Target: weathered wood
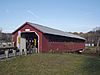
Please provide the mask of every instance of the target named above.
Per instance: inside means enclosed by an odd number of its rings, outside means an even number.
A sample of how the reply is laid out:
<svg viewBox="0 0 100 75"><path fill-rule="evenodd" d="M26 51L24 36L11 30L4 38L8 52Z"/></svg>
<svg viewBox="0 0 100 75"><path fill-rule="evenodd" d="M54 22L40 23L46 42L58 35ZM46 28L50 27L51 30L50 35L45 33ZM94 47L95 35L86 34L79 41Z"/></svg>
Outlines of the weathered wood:
<svg viewBox="0 0 100 75"><path fill-rule="evenodd" d="M9 56L9 50L5 50L5 57L8 58Z"/></svg>
<svg viewBox="0 0 100 75"><path fill-rule="evenodd" d="M14 49L14 47L0 47L0 50L4 50L4 51L8 49Z"/></svg>
<svg viewBox="0 0 100 75"><path fill-rule="evenodd" d="M12 49L14 57L15 55L16 57L16 50Z"/></svg>
<svg viewBox="0 0 100 75"><path fill-rule="evenodd" d="M12 50L13 51L13 55L16 56L16 52L15 47L0 47L0 51L1 50L5 52L5 57L8 58L9 58L9 51Z"/></svg>

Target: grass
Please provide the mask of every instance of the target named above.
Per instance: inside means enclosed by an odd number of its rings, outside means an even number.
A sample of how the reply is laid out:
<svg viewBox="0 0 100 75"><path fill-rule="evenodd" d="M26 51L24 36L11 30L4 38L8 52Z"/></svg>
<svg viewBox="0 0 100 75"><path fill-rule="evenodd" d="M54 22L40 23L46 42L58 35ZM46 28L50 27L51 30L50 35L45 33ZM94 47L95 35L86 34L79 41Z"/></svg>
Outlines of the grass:
<svg viewBox="0 0 100 75"><path fill-rule="evenodd" d="M85 53L90 54L96 54L96 46L91 47L90 45L90 47L86 47L85 49Z"/></svg>
<svg viewBox="0 0 100 75"><path fill-rule="evenodd" d="M97 52L97 47L95 46L90 47L92 46L88 47L86 47L84 52L83 53L83 54L95 56L100 56L100 52L99 50L97 54L96 50Z"/></svg>
<svg viewBox="0 0 100 75"><path fill-rule="evenodd" d="M100 74L100 58L91 56L87 56L75 54L66 53L64 54L35 54L24 56L19 56L15 58L8 60L0 61L0 75L96 75Z"/></svg>

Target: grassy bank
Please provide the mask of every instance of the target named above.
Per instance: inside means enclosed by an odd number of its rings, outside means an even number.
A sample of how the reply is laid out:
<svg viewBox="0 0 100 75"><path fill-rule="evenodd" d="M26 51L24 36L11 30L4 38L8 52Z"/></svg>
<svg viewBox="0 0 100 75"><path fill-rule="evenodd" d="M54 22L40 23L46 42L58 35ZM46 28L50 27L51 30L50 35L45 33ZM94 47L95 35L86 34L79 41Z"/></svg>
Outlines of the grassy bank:
<svg viewBox="0 0 100 75"><path fill-rule="evenodd" d="M100 58L91 56L87 56L74 54L33 54L31 55L23 56L19 56L13 59L8 60L0 61L0 75L98 75L100 72Z"/></svg>
<svg viewBox="0 0 100 75"><path fill-rule="evenodd" d="M85 52L84 50L83 54L95 56L99 56L100 58L100 49L97 54L97 47L95 46L90 47L92 46L88 47L85 47Z"/></svg>

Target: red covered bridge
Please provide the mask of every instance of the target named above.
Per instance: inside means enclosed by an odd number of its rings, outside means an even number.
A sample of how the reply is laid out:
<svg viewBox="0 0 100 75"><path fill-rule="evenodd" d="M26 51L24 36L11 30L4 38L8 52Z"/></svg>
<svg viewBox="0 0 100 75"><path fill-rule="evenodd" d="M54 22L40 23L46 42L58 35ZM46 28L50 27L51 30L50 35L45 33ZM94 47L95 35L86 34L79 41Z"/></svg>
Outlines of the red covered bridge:
<svg viewBox="0 0 100 75"><path fill-rule="evenodd" d="M13 37L13 42L16 44L14 45L20 49L26 49L27 51L27 47L29 42L33 43L33 45L37 48L38 52L37 50L38 53L41 52L57 51L62 52L70 52L83 50L85 46L85 39L79 36L65 32L58 30L47 27L40 25L28 22L25 23L20 27L12 33Z"/></svg>

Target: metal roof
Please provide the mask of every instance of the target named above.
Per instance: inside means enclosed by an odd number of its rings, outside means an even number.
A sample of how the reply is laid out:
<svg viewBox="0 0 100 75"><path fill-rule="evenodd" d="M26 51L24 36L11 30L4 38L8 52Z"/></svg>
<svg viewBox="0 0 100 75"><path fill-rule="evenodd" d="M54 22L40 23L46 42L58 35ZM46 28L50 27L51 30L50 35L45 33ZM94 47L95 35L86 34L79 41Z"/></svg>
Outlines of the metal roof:
<svg viewBox="0 0 100 75"><path fill-rule="evenodd" d="M36 28L44 33L50 34L63 36L68 37L80 39L85 40L85 38L81 37L77 35L76 35L66 32L59 30L51 28L37 24L33 23L27 22L28 24Z"/></svg>

